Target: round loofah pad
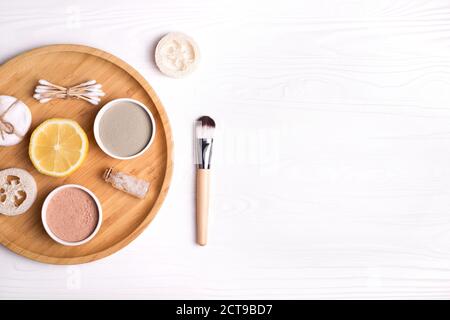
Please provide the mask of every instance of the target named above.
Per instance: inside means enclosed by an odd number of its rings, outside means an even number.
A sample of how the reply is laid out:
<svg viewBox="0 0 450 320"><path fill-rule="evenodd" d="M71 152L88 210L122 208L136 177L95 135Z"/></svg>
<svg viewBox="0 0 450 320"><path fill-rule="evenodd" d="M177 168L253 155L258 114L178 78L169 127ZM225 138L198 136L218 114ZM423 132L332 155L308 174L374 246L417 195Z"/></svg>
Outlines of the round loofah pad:
<svg viewBox="0 0 450 320"><path fill-rule="evenodd" d="M37 187L34 178L25 170L14 168L4 170L0 171L0 213L9 216L14 216L19 215L27 211L32 206L36 199L37 195Z"/></svg>
<svg viewBox="0 0 450 320"><path fill-rule="evenodd" d="M200 54L198 46L192 38L180 32L174 32L168 34L161 39L158 44L155 51L155 60L157 65L161 72L168 76L175 78L179 78L189 74L195 70L200 59Z"/></svg>

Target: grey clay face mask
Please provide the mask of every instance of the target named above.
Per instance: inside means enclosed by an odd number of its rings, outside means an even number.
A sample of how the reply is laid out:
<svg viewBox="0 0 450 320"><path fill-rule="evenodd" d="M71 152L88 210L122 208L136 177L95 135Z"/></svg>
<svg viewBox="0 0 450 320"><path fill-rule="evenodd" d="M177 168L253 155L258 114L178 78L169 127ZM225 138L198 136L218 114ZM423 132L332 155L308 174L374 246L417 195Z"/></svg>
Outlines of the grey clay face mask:
<svg viewBox="0 0 450 320"><path fill-rule="evenodd" d="M129 157L137 154L143 150L147 145L152 137L153 129L151 119L145 110L140 106L132 102L123 101L113 106L105 112L100 121L99 128L100 139L108 151L113 154L120 157Z"/></svg>

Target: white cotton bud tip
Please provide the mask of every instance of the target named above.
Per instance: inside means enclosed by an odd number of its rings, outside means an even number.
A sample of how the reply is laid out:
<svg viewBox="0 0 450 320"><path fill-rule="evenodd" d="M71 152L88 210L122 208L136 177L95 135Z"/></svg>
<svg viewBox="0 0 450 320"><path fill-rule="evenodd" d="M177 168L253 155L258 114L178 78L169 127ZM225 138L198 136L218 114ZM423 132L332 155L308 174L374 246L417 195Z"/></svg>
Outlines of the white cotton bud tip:
<svg viewBox="0 0 450 320"><path fill-rule="evenodd" d="M94 84L96 85L92 85L88 88L91 89L101 89L102 85L100 84Z"/></svg>
<svg viewBox="0 0 450 320"><path fill-rule="evenodd" d="M105 93L101 91L86 91L84 94L96 96L101 97L101 96L105 96Z"/></svg>
<svg viewBox="0 0 450 320"><path fill-rule="evenodd" d="M52 90L41 88L36 88L35 91L35 93L43 93L51 91Z"/></svg>
<svg viewBox="0 0 450 320"><path fill-rule="evenodd" d="M33 97L34 98L37 100L38 100L42 97L41 96L40 94L34 94Z"/></svg>
<svg viewBox="0 0 450 320"><path fill-rule="evenodd" d="M38 101L43 104L44 103L46 103L50 101L51 100L53 99L50 98L44 98L46 99L42 99Z"/></svg>
<svg viewBox="0 0 450 320"><path fill-rule="evenodd" d="M42 79L40 81L39 79L39 84L44 85L53 85L51 83L46 80Z"/></svg>
<svg viewBox="0 0 450 320"><path fill-rule="evenodd" d="M61 90L55 87L48 86L42 85L37 85L35 89L45 90L52 91L59 91Z"/></svg>
<svg viewBox="0 0 450 320"><path fill-rule="evenodd" d="M96 80L91 80L86 82L85 82L75 86L74 88L84 87L96 84Z"/></svg>

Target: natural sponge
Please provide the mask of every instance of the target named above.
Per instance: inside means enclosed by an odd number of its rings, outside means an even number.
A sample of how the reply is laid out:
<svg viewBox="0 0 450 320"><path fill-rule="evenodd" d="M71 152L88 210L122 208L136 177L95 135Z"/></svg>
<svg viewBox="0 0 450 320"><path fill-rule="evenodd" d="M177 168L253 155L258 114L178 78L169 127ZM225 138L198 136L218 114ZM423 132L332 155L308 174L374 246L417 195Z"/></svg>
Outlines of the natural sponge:
<svg viewBox="0 0 450 320"><path fill-rule="evenodd" d="M200 54L199 49L195 41L191 37L179 32L173 32L164 36L159 42L155 51L155 60L157 65L161 72L168 76L175 78L180 78L189 74L195 70L200 59Z"/></svg>
<svg viewBox="0 0 450 320"><path fill-rule="evenodd" d="M26 171L22 169L12 168L0 171L0 213L9 216L15 216L24 213L32 206L36 199L37 195L37 187L34 178Z"/></svg>

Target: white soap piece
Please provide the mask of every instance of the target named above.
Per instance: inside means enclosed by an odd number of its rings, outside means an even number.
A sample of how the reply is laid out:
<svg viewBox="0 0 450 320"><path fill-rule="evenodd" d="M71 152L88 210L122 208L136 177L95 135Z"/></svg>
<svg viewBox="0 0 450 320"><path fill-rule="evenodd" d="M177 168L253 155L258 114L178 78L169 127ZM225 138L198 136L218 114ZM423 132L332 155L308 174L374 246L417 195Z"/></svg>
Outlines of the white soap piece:
<svg viewBox="0 0 450 320"><path fill-rule="evenodd" d="M30 110L26 104L14 97L10 96L0 96L0 146L10 146L15 145L21 142L29 130L31 125L32 117Z"/></svg>
<svg viewBox="0 0 450 320"><path fill-rule="evenodd" d="M196 68L200 59L200 54L198 46L193 39L182 33L174 32L168 34L161 39L158 44L155 51L155 60L157 65L161 72L170 77L179 78L187 75L193 72Z"/></svg>
<svg viewBox="0 0 450 320"><path fill-rule="evenodd" d="M37 186L33 176L23 169L12 168L0 171L0 213L9 216L14 216L19 215L29 210L35 201L37 196Z"/></svg>

